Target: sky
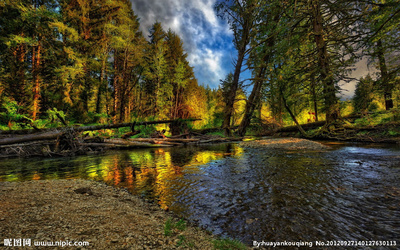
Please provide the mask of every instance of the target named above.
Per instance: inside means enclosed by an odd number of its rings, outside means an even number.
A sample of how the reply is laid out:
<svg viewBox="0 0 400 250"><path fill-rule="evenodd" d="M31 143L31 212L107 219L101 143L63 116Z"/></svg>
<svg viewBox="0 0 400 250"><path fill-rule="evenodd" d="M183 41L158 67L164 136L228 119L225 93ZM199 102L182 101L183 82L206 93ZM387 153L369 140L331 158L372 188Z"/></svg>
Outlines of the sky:
<svg viewBox="0 0 400 250"><path fill-rule="evenodd" d="M141 28L145 37L148 37L150 28L156 21L161 22L165 31L171 29L179 35L184 43L184 47L188 55L188 60L191 66L194 67L194 72L199 84L213 88L217 88L220 83L220 80L225 79L228 73L233 71L233 62L237 54L232 41L233 37L232 33L227 22L219 18L214 10L214 6L217 0L131 0L133 9L135 13L140 19ZM343 90L339 95L341 99L347 99L353 96L355 88L355 81L340 84ZM351 77L358 78L365 76L369 70L365 59L355 65L356 70L352 73Z"/></svg>
<svg viewBox="0 0 400 250"><path fill-rule="evenodd" d="M184 48L188 55L188 60L191 66L194 67L194 72L199 84L213 88L217 88L221 79L225 79L227 74L233 70L232 62L236 55L236 53L232 42L233 36L228 24L224 21L217 17L214 7L216 0L131 0L133 9L135 13L140 19L141 28L146 38L148 37L151 26L157 21L161 23L166 32L169 28L180 36L184 44Z"/></svg>

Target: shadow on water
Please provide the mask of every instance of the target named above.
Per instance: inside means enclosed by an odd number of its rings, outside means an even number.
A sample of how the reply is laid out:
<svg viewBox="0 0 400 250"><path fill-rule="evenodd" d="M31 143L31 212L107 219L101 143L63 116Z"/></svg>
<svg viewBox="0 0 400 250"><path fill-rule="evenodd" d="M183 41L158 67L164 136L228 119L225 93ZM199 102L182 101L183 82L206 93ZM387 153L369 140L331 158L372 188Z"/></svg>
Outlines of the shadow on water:
<svg viewBox="0 0 400 250"><path fill-rule="evenodd" d="M244 149L236 144L224 144L194 147L111 152L104 155L51 159L17 159L3 160L0 164L0 181L21 181L43 179L60 179L81 178L102 181L118 187L125 187L133 193L155 201L164 209L168 208L178 214L217 234L237 238L249 244L254 240L260 241L373 240L400 240L400 151L398 147L382 145L348 144L328 143L333 149L325 152L286 152L268 149Z"/></svg>

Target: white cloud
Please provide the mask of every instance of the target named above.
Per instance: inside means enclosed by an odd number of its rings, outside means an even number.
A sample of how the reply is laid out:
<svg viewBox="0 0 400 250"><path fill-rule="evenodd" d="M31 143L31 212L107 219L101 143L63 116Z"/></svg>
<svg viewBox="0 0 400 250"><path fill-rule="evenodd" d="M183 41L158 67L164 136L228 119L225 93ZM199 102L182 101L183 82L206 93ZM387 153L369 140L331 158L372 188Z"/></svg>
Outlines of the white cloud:
<svg viewBox="0 0 400 250"><path fill-rule="evenodd" d="M200 83L208 84L213 87L217 87L221 79L225 78L226 73L226 69L231 67L231 59L232 49L229 26L217 17L214 8L214 6L217 0L197 0L193 1L181 0L155 0L151 1L145 0L133 0L132 6L135 13L140 18L141 26L145 36L148 36L148 31L153 24L157 21L161 22L165 30L170 28L180 36L184 43L184 47L188 54L188 59L195 72L196 77Z"/></svg>
<svg viewBox="0 0 400 250"><path fill-rule="evenodd" d="M217 28L219 27L219 23L215 14L214 7L216 1L211 0L209 1L205 0L201 0L199 1L193 1L194 6L202 12L205 18L208 22L210 24L215 28Z"/></svg>
<svg viewBox="0 0 400 250"><path fill-rule="evenodd" d="M219 80L225 78L226 70L222 68L223 63L222 61L224 54L223 52L210 49L206 48L204 49L200 49L194 53L192 53L187 59L195 65L195 69L199 74L199 75L204 82L201 83L207 84L211 86L218 86Z"/></svg>

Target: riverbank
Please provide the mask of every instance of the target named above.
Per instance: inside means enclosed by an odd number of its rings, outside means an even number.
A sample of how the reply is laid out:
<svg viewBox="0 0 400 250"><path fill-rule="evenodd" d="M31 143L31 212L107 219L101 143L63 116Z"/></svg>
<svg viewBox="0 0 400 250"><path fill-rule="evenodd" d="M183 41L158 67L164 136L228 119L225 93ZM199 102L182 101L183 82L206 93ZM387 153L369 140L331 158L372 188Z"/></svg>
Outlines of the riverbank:
<svg viewBox="0 0 400 250"><path fill-rule="evenodd" d="M155 204L148 203L122 189L118 189L99 182L84 180L38 180L25 182L0 182L0 235L6 239L29 239L32 246L37 242L66 242L87 244L80 249L213 249L214 237L203 230L190 225L184 225L184 228L172 226L179 220L173 219L173 214L162 210ZM165 224L170 224L170 234L166 237ZM0 243L4 246L3 238Z"/></svg>
<svg viewBox="0 0 400 250"><path fill-rule="evenodd" d="M288 137L286 138L269 138L258 140L241 142L240 145L244 147L255 148L267 148L272 149L293 150L312 150L316 151L325 150L329 149L329 147L318 142L299 138Z"/></svg>

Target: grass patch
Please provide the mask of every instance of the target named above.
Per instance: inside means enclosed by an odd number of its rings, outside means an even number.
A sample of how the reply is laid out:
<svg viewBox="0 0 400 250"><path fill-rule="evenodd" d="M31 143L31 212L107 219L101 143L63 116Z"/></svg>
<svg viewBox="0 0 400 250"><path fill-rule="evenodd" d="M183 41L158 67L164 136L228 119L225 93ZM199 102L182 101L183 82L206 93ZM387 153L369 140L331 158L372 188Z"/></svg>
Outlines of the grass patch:
<svg viewBox="0 0 400 250"><path fill-rule="evenodd" d="M247 249L246 245L237 240L227 239L219 239L213 241L214 249L223 250L236 250Z"/></svg>
<svg viewBox="0 0 400 250"><path fill-rule="evenodd" d="M393 109L389 111L382 111L368 114L361 118L355 120L354 124L360 126L364 126L373 125L371 126L386 124L386 123L395 122L399 120L400 116L400 111L397 109Z"/></svg>
<svg viewBox="0 0 400 250"><path fill-rule="evenodd" d="M177 239L176 247L194 248L194 244L186 239L186 236L181 234L180 233L186 230L186 223L187 222L182 219L178 220L180 221L175 221L171 218L167 218L169 219L165 222L164 229L164 235L167 236L174 236L178 234Z"/></svg>
<svg viewBox="0 0 400 250"><path fill-rule="evenodd" d="M184 231L186 228L186 222L182 219L181 218L178 222L174 222L170 217L166 222L164 226L164 235L167 236L171 236L179 232L180 231Z"/></svg>
<svg viewBox="0 0 400 250"><path fill-rule="evenodd" d="M183 246L189 248L194 248L194 244L193 243L188 241L184 235L179 235L178 238L179 239L176 245L178 247Z"/></svg>

